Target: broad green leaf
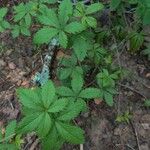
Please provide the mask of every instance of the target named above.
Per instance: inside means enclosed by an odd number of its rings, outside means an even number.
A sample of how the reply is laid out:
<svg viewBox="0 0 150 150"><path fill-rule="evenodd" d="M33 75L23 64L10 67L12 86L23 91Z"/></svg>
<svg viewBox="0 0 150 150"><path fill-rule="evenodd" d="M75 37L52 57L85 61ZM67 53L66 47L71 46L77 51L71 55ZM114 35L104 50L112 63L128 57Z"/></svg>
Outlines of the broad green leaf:
<svg viewBox="0 0 150 150"><path fill-rule="evenodd" d="M6 128L5 137L7 142L8 140L9 142L10 137L11 139L12 137L15 133L16 125L16 120L12 121L11 121Z"/></svg>
<svg viewBox="0 0 150 150"><path fill-rule="evenodd" d="M22 27L21 29L21 33L26 36L30 36L31 35L29 29L26 27Z"/></svg>
<svg viewBox="0 0 150 150"><path fill-rule="evenodd" d="M114 10L117 9L121 2L121 0L111 0L110 7L113 11Z"/></svg>
<svg viewBox="0 0 150 150"><path fill-rule="evenodd" d="M65 0L61 1L61 2L59 6L59 16L60 24L63 26L66 24L69 19L69 16L71 16L73 11L73 9L72 2L69 0Z"/></svg>
<svg viewBox="0 0 150 150"><path fill-rule="evenodd" d="M77 117L82 110L84 110L84 109L86 105L84 101L85 100L80 99L75 102L71 101L70 104L71 105L68 105L67 109L61 114L60 115L57 119L63 121L69 121Z"/></svg>
<svg viewBox="0 0 150 150"><path fill-rule="evenodd" d="M6 14L8 10L7 8L0 8L0 21L1 19L2 21L1 17L2 19Z"/></svg>
<svg viewBox="0 0 150 150"><path fill-rule="evenodd" d="M74 16L77 17L83 17L84 14L85 16L85 7L84 3L80 2L77 3L75 8L76 8L74 12Z"/></svg>
<svg viewBox="0 0 150 150"><path fill-rule="evenodd" d="M20 30L18 25L15 25L12 30L11 32L13 37L14 38L18 37L20 33Z"/></svg>
<svg viewBox="0 0 150 150"><path fill-rule="evenodd" d="M65 48L67 47L68 39L67 38L67 34L66 36L65 32L61 31L60 33L59 31L59 35L58 39L59 37L59 42L62 47Z"/></svg>
<svg viewBox="0 0 150 150"><path fill-rule="evenodd" d="M1 25L0 28L0 33L5 31L5 30Z"/></svg>
<svg viewBox="0 0 150 150"><path fill-rule="evenodd" d="M139 50L143 44L144 40L144 35L143 37L142 33L132 32L130 35L130 51L133 53L137 52Z"/></svg>
<svg viewBox="0 0 150 150"><path fill-rule="evenodd" d="M57 2L57 0L40 0L41 3L44 3L53 4Z"/></svg>
<svg viewBox="0 0 150 150"><path fill-rule="evenodd" d="M58 71L58 75L60 80L62 80L66 79L71 75L72 69L70 68L60 68Z"/></svg>
<svg viewBox="0 0 150 150"><path fill-rule="evenodd" d="M39 109L40 107L39 105L41 102L40 98L41 100L41 95L40 95L38 87L37 89L31 89L33 90L29 89L25 89L21 88L17 90L17 91L19 98L19 99L23 105L24 106L30 108Z"/></svg>
<svg viewBox="0 0 150 150"><path fill-rule="evenodd" d="M75 93L79 93L81 90L83 86L83 78L80 74L76 73L76 75L74 75L71 81L71 85L73 90Z"/></svg>
<svg viewBox="0 0 150 150"><path fill-rule="evenodd" d="M66 107L68 103L68 99L62 98L63 99L59 99L52 104L48 110L48 112L53 113L60 112L61 111Z"/></svg>
<svg viewBox="0 0 150 150"><path fill-rule="evenodd" d="M88 99L99 98L101 96L100 91L99 89L95 88L87 88L83 90L82 90L80 94L79 93L79 97Z"/></svg>
<svg viewBox="0 0 150 150"><path fill-rule="evenodd" d="M87 7L86 12L86 14L90 14L94 13L103 9L104 7L102 3L93 3L95 4L91 4L91 5Z"/></svg>
<svg viewBox="0 0 150 150"><path fill-rule="evenodd" d="M27 12L26 13L26 8L24 3L20 3L20 4L14 7L14 13L15 13L14 17L14 21L17 22L21 20L26 14Z"/></svg>
<svg viewBox="0 0 150 150"><path fill-rule="evenodd" d="M59 28L59 23L56 13L55 14L54 10L50 9L46 9L46 14L42 15L39 15L38 18L39 22L45 25L49 25L57 28L58 26Z"/></svg>
<svg viewBox="0 0 150 150"><path fill-rule="evenodd" d="M65 141L61 138L60 137L58 134L58 133L55 127L53 127L53 128L47 136L40 140L42 140L42 146L43 150L60 150L61 147L64 142Z"/></svg>
<svg viewBox="0 0 150 150"><path fill-rule="evenodd" d="M84 135L83 137L84 131L78 127L67 124L60 122L56 122L55 125L56 123L56 127L58 132L63 139L71 143L75 144L79 144L84 143Z"/></svg>
<svg viewBox="0 0 150 150"><path fill-rule="evenodd" d="M38 44L49 43L51 39L57 35L58 31L57 29L53 28L44 27L38 31L34 36L34 43Z"/></svg>
<svg viewBox="0 0 150 150"><path fill-rule="evenodd" d="M10 28L12 26L8 23L10 22L5 21L4 19L1 23L2 26L6 29Z"/></svg>
<svg viewBox="0 0 150 150"><path fill-rule="evenodd" d="M88 44L88 40L87 42L85 38L81 36L82 37L74 39L73 43L73 47L74 51L77 56L77 58L81 61L83 61L87 55L87 51L90 47L89 42Z"/></svg>
<svg viewBox="0 0 150 150"><path fill-rule="evenodd" d="M56 91L60 96L72 97L74 94L73 92L70 88L62 86L60 87L58 87Z"/></svg>
<svg viewBox="0 0 150 150"><path fill-rule="evenodd" d="M88 25L89 26L93 28L96 28L97 24L97 20L95 18L91 17L86 17L86 21Z"/></svg>
<svg viewBox="0 0 150 150"><path fill-rule="evenodd" d="M51 83L53 82L49 80L49 81L42 86L42 99L44 106L48 108L49 106L53 101L55 94L55 88L53 83Z"/></svg>
<svg viewBox="0 0 150 150"><path fill-rule="evenodd" d="M146 10L143 18L143 24L146 25L150 25L150 8Z"/></svg>
<svg viewBox="0 0 150 150"><path fill-rule="evenodd" d="M49 132L51 128L52 124L51 118L50 117L48 113L44 113L43 117L39 125L38 124L37 133L38 133L40 137L45 137Z"/></svg>
<svg viewBox="0 0 150 150"><path fill-rule="evenodd" d="M36 114L32 114L23 118L19 124L18 123L17 129L17 133L21 134L29 132L34 131L36 130L40 123L42 123L43 115L42 113L41 115L38 113L34 113Z"/></svg>
<svg viewBox="0 0 150 150"><path fill-rule="evenodd" d="M28 13L25 17L25 22L27 26L30 26L32 21L31 15L29 14Z"/></svg>
<svg viewBox="0 0 150 150"><path fill-rule="evenodd" d="M77 21L73 22L72 22L65 27L65 31L69 33L74 33L72 34L78 33L84 30L85 28L82 24L77 22Z"/></svg>
<svg viewBox="0 0 150 150"><path fill-rule="evenodd" d="M113 95L108 92L105 92L104 94L104 98L106 102L109 106L113 106L113 102L114 104L113 99Z"/></svg>

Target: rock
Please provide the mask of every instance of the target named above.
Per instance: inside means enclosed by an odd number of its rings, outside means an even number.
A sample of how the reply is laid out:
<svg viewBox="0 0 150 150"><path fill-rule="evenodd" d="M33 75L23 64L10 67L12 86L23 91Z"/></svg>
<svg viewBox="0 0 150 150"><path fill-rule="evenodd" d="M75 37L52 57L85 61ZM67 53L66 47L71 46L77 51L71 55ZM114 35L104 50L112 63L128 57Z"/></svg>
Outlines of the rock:
<svg viewBox="0 0 150 150"><path fill-rule="evenodd" d="M8 64L8 67L12 70L16 69L16 65L12 62Z"/></svg>
<svg viewBox="0 0 150 150"><path fill-rule="evenodd" d="M145 130L149 130L150 128L150 124L148 123L143 123L141 124L142 126Z"/></svg>
<svg viewBox="0 0 150 150"><path fill-rule="evenodd" d="M7 50L5 54L7 56L9 56L13 51L13 49L9 49L11 50Z"/></svg>

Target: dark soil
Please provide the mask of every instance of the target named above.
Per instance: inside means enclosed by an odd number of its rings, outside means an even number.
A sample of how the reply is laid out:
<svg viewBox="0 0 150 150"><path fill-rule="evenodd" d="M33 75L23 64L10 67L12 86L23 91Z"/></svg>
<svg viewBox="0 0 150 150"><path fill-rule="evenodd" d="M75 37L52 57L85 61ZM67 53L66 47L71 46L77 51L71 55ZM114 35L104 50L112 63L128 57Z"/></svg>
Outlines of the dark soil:
<svg viewBox="0 0 150 150"><path fill-rule="evenodd" d="M89 102L89 111L83 114L75 120L77 124L81 126L85 131L86 141L83 145L71 146L69 144L65 144L62 149L65 150L82 150L81 146L83 146L83 150L150 150L150 109L143 107L144 99L146 98L150 98L150 63L147 59L142 56L132 56L125 50L123 50L123 54L119 55L119 60L114 60L115 63L119 63L123 67L128 70L129 73L126 78L118 83L118 94L115 99L115 106L111 108L106 106L103 102L98 104L95 102ZM23 38L16 39L12 39L9 33L0 34L0 127L4 125L9 121L13 119L20 120L20 107L17 96L15 91L19 86L28 87L32 86L31 80L33 76L37 71L41 69L42 65L42 58L46 50L47 49L43 49L40 53L33 45L31 39ZM38 142L34 136L28 134L23 150L31 150L31 147L35 149L40 149ZM115 120L118 115L129 110L132 115L131 123L117 123Z"/></svg>
<svg viewBox="0 0 150 150"><path fill-rule="evenodd" d="M138 56L132 56L128 53L125 50L121 56L120 54L120 65L127 69L129 72L128 76L122 81L118 85L119 94L115 99L115 106L112 108L108 107L103 103L98 104L94 102L89 102L89 111L83 114L78 118L76 119L76 123L82 127L85 130L86 140L85 144L83 146L84 150L139 150L150 150L150 109L143 107L143 101L145 97L150 98L150 72L149 63L146 58L142 58ZM2 53L1 51L0 56L0 126L4 125L4 124L13 119L19 119L20 113L20 108L15 91L18 87L22 86L26 87L30 87L31 83L31 79L35 72L41 69L42 60L41 59L44 54L45 50L41 53L34 48L30 39L26 39L22 38L15 40L10 38L9 33L5 33L1 35L0 40ZM130 124L124 123L117 123L115 120L118 114L124 113L128 109L132 115L132 118ZM31 144L26 143L25 146L28 144L27 150L37 142L35 136L28 135L27 142L32 140ZM72 146L65 144L63 150L78 150L81 146ZM37 145L34 149L39 149Z"/></svg>

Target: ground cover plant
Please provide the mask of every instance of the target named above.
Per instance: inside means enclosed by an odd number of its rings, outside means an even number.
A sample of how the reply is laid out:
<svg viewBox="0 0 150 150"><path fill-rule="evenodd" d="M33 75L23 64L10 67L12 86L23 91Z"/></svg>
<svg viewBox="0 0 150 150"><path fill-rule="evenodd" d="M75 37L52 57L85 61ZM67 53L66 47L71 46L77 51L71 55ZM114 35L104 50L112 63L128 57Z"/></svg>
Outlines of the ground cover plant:
<svg viewBox="0 0 150 150"><path fill-rule="evenodd" d="M26 38L31 37L36 49L41 49L45 44L48 50L47 59L44 63L42 72L37 74L33 79L34 85L32 88L21 88L15 89L21 106L21 120L9 122L4 132L1 129L0 136L0 146L4 149L12 149L16 150L20 149L23 143L23 138L26 134L34 132L40 141L42 150L55 150L60 149L64 143L77 144L83 144L85 141L85 132L73 120L88 110L88 103L94 100L103 101L107 107L113 107L115 104L114 99L118 92L118 81L125 77L126 71L120 65L116 65L113 60L121 49L119 43L123 44L127 42L127 51L132 55L140 54L146 56L145 60L150 58L149 45L145 45L145 35L143 32L143 27L150 24L150 0L112 0L106 3L98 2L79 2L67 0L58 1L56 0L28 0L30 1L20 3L11 8L4 7L0 8L0 32L10 31L13 38L17 38L25 36ZM125 122L130 123L132 116L128 110L123 114L118 116L116 120L118 123ZM56 59L57 49L63 50L63 56ZM143 106L149 108L149 99L145 98ZM108 22L103 22L102 17L108 17ZM59 84L55 84L55 80L52 77L53 73ZM109 41L113 41L114 45L105 44ZM6 17L10 12L11 20ZM57 68L52 70L51 65L53 65Z"/></svg>

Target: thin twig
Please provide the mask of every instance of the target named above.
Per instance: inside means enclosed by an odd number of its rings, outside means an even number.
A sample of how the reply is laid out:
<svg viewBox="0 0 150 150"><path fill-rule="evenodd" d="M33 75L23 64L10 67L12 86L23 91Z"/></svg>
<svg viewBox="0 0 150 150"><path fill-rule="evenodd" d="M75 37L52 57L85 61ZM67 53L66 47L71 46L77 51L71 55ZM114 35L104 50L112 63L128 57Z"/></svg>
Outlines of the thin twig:
<svg viewBox="0 0 150 150"><path fill-rule="evenodd" d="M136 150L128 144L125 145L131 149L132 150Z"/></svg>
<svg viewBox="0 0 150 150"><path fill-rule="evenodd" d="M39 143L39 139L36 139L33 143L29 149L30 150L34 150L36 148Z"/></svg>
<svg viewBox="0 0 150 150"><path fill-rule="evenodd" d="M135 89L132 88L132 87L119 83L117 84L127 89L129 89L134 92L138 94L144 98L147 99L146 96L141 93Z"/></svg>
<svg viewBox="0 0 150 150"><path fill-rule="evenodd" d="M135 138L136 138L136 142L138 147L138 150L141 150L139 142L138 134L136 128L135 128L133 123L132 122L131 120L130 123L134 132Z"/></svg>
<svg viewBox="0 0 150 150"><path fill-rule="evenodd" d="M83 144L80 144L80 150L85 150L83 148Z"/></svg>

